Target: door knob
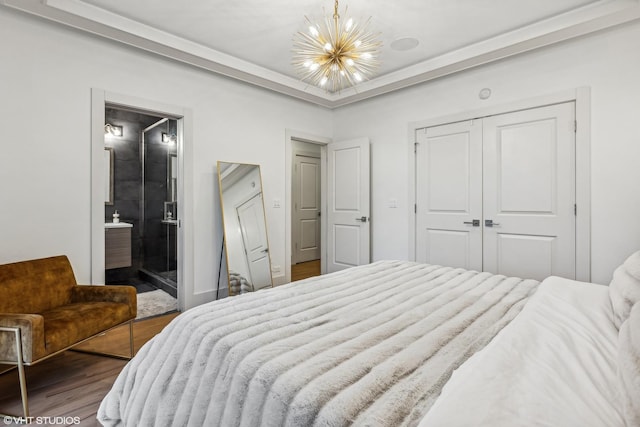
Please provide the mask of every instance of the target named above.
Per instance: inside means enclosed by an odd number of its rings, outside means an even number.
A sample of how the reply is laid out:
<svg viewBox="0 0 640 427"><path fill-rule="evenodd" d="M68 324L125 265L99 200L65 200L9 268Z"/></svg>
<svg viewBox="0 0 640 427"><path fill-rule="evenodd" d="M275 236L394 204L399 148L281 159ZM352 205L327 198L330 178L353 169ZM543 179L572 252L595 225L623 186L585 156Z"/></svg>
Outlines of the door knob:
<svg viewBox="0 0 640 427"><path fill-rule="evenodd" d="M480 220L476 219L471 220L473 221L465 221L462 223L471 225L475 227L479 227L480 225Z"/></svg>
<svg viewBox="0 0 640 427"><path fill-rule="evenodd" d="M498 226L501 224L493 222L494 221L490 219L486 219L488 220L485 220L485 226L488 227Z"/></svg>
<svg viewBox="0 0 640 427"><path fill-rule="evenodd" d="M369 219L365 216L363 216L359 218L356 218L356 221L365 222L369 221L367 220Z"/></svg>

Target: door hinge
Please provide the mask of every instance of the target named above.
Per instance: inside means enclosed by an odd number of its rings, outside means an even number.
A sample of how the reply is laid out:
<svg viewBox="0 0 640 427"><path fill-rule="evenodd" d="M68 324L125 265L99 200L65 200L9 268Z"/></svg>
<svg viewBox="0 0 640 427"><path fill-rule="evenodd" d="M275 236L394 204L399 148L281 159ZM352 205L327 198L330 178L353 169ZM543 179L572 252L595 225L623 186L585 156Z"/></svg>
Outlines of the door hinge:
<svg viewBox="0 0 640 427"><path fill-rule="evenodd" d="M577 131L577 120L574 120L574 133L578 132Z"/></svg>
<svg viewBox="0 0 640 427"><path fill-rule="evenodd" d="M577 216L577 204L574 204L574 216Z"/></svg>
<svg viewBox="0 0 640 427"><path fill-rule="evenodd" d="M417 204L414 204L414 213L417 213Z"/></svg>
<svg viewBox="0 0 640 427"><path fill-rule="evenodd" d="M418 142L414 142L414 153L417 154L417 149L419 144Z"/></svg>

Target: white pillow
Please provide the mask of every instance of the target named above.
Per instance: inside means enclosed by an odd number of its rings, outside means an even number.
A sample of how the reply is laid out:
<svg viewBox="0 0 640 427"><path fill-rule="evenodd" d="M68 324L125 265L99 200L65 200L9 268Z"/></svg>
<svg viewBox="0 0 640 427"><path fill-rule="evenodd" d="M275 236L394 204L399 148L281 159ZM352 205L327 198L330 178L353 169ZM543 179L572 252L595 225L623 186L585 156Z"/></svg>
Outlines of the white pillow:
<svg viewBox="0 0 640 427"><path fill-rule="evenodd" d="M624 263L625 268L627 269L628 273L640 281L640 250L631 255Z"/></svg>
<svg viewBox="0 0 640 427"><path fill-rule="evenodd" d="M625 321L620 329L618 344L618 377L622 388L624 417L628 426L640 426L640 303L636 303L631 310L629 318Z"/></svg>
<svg viewBox="0 0 640 427"><path fill-rule="evenodd" d="M613 309L614 319L615 326L619 329L624 321L628 318L631 308L636 302L640 301L640 251L634 253L619 267L614 272L613 278L609 286L609 294Z"/></svg>

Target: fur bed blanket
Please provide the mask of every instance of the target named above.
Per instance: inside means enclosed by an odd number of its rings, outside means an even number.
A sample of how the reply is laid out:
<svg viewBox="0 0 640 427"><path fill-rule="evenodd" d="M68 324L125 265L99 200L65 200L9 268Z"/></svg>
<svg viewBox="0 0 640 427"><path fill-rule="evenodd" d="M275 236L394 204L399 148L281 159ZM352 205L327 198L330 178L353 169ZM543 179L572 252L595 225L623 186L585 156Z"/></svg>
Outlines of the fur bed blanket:
<svg viewBox="0 0 640 427"><path fill-rule="evenodd" d="M105 426L333 426L355 425L384 426L416 425L430 407L454 369L487 343L517 314L538 285L535 281L403 261L381 261L375 263L199 306L182 314L142 348L123 370L99 408L98 419Z"/></svg>

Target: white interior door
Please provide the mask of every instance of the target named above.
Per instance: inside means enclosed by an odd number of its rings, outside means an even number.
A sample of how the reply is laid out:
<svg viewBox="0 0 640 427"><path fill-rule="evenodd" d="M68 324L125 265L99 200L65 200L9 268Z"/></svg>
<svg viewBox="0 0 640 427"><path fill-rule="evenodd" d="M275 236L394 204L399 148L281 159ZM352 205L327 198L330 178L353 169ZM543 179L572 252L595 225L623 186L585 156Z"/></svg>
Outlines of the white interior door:
<svg viewBox="0 0 640 427"><path fill-rule="evenodd" d="M271 286L270 267L268 252L268 244L264 214L264 209L261 192L255 196L237 208L238 219L243 239L244 246L247 256L247 260L250 277L249 280L252 283L255 290Z"/></svg>
<svg viewBox="0 0 640 427"><path fill-rule="evenodd" d="M575 132L574 103L566 103L495 116L484 119L484 266L485 271L540 280L552 275L575 279Z"/></svg>
<svg viewBox="0 0 640 427"><path fill-rule="evenodd" d="M423 129L418 132L416 148L416 261L485 271L512 276L541 280L551 275L576 278L575 213L575 104L570 102Z"/></svg>
<svg viewBox="0 0 640 427"><path fill-rule="evenodd" d="M422 129L418 136L416 147L417 174L416 215L416 260L424 263L450 266L482 271L482 125L480 121L475 120Z"/></svg>
<svg viewBox="0 0 640 427"><path fill-rule="evenodd" d="M321 193L320 179L321 175L320 158L296 155L294 160L293 195L293 259L295 264L320 259L321 239L320 231Z"/></svg>
<svg viewBox="0 0 640 427"><path fill-rule="evenodd" d="M370 263L370 150L368 137L354 140L330 143L327 148L328 199L327 204L327 271L332 272L354 266Z"/></svg>

